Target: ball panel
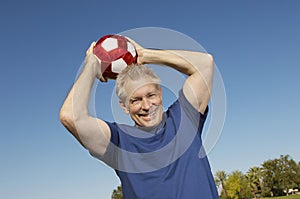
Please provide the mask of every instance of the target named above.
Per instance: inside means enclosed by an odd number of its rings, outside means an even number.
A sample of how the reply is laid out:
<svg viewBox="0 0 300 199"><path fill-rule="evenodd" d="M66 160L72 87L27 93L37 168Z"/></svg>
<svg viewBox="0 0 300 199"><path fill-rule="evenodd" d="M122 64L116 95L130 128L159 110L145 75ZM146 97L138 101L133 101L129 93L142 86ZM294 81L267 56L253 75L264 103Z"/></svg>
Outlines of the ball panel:
<svg viewBox="0 0 300 199"><path fill-rule="evenodd" d="M129 42L127 42L127 51L130 52L133 57L137 56L136 55L136 51L133 45Z"/></svg>
<svg viewBox="0 0 300 199"><path fill-rule="evenodd" d="M129 65L136 62L136 58L132 56L133 55L129 52L128 52L123 56L123 60L128 64L126 65Z"/></svg>
<svg viewBox="0 0 300 199"><path fill-rule="evenodd" d="M117 39L113 38L108 38L104 40L101 44L101 46L102 46L104 50L108 52L112 50L117 49L119 48L118 41Z"/></svg>
<svg viewBox="0 0 300 199"><path fill-rule="evenodd" d="M114 61L122 57L123 57L123 56L127 51L121 48L116 48L118 49L115 49L109 52L110 61Z"/></svg>
<svg viewBox="0 0 300 199"><path fill-rule="evenodd" d="M119 37L121 38L118 38L118 44L119 48L123 49L125 52L127 49L127 39L123 37Z"/></svg>
<svg viewBox="0 0 300 199"><path fill-rule="evenodd" d="M94 47L94 51L93 51L97 58L103 61L107 61L107 62L111 61L110 55L103 49L101 45L97 45Z"/></svg>
<svg viewBox="0 0 300 199"><path fill-rule="evenodd" d="M127 63L125 62L123 58L119 58L121 59L116 60L111 63L111 71L115 73L120 73L123 69L127 67Z"/></svg>

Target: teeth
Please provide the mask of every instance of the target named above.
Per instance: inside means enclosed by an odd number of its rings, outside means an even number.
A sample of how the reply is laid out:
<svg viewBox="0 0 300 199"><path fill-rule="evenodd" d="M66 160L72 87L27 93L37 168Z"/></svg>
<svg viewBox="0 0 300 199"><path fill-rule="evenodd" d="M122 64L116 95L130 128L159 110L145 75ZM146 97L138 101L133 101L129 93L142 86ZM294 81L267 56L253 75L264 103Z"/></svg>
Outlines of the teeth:
<svg viewBox="0 0 300 199"><path fill-rule="evenodd" d="M150 112L143 114L139 114L139 116L152 119L154 117L155 117L156 114L159 107L154 107L150 109Z"/></svg>
<svg viewBox="0 0 300 199"><path fill-rule="evenodd" d="M150 118L154 116L155 116L155 112L155 111L148 114L140 114L140 116L145 117L150 117Z"/></svg>

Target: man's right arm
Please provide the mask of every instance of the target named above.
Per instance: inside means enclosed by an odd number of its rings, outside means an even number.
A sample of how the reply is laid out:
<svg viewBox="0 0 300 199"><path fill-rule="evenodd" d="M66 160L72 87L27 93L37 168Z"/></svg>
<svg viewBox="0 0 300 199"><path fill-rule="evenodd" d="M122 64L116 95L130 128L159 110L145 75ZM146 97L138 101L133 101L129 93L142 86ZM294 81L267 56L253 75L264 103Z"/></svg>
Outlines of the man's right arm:
<svg viewBox="0 0 300 199"><path fill-rule="evenodd" d="M97 59L93 53L92 54L93 43L88 50L84 68L78 79L77 79L65 100L60 111L60 120L62 123L83 146L88 149L92 153L102 156L105 152L110 140L111 133L108 125L102 120L91 116L88 111L88 104L93 84L96 78L105 81L101 76L99 64Z"/></svg>

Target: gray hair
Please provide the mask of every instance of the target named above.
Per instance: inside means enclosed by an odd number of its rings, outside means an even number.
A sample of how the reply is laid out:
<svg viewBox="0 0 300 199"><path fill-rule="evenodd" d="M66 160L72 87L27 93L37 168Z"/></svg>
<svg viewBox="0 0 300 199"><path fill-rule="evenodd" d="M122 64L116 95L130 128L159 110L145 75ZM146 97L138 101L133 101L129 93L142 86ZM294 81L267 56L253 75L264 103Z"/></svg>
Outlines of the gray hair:
<svg viewBox="0 0 300 199"><path fill-rule="evenodd" d="M143 79L147 77L151 79L155 83L157 83L159 88L160 88L160 79L151 69L144 65L140 65L132 64L127 67L118 74L116 81L116 93L120 100L124 103L126 102L126 99L128 94L124 87L124 86L128 80L136 80Z"/></svg>

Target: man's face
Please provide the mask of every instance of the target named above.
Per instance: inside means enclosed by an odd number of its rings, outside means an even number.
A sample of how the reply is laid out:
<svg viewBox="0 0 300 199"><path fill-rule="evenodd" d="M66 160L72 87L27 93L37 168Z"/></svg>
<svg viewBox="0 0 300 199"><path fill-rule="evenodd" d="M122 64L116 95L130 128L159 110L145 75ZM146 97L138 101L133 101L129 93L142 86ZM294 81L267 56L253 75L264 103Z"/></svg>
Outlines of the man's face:
<svg viewBox="0 0 300 199"><path fill-rule="evenodd" d="M127 90L128 95L126 101L126 107L127 111L124 112L128 112L137 125L144 127L152 127L157 125L161 122L163 109L162 102L162 92L161 88L150 80L141 79L134 81L128 81L125 86Z"/></svg>

